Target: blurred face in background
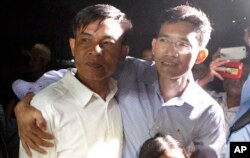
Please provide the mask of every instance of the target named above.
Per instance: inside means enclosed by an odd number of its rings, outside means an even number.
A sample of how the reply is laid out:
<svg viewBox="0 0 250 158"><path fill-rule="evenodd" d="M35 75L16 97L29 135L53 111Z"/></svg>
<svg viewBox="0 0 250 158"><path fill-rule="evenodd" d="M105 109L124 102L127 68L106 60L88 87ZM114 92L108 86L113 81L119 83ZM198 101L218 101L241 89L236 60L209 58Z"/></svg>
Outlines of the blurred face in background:
<svg viewBox="0 0 250 158"><path fill-rule="evenodd" d="M250 29L246 29L244 35L244 40L246 44L250 47Z"/></svg>
<svg viewBox="0 0 250 158"><path fill-rule="evenodd" d="M32 73L36 73L41 71L45 71L49 61L43 58L36 56L31 56L29 62L29 66L31 74Z"/></svg>
<svg viewBox="0 0 250 158"><path fill-rule="evenodd" d="M146 60L147 61L152 61L150 62L154 61L154 56L151 49L144 49L142 52L142 59Z"/></svg>
<svg viewBox="0 0 250 158"><path fill-rule="evenodd" d="M223 85L225 92L229 94L231 96L236 96L240 97L243 85L246 79L245 77L242 77L239 79L225 78L224 82L223 80Z"/></svg>

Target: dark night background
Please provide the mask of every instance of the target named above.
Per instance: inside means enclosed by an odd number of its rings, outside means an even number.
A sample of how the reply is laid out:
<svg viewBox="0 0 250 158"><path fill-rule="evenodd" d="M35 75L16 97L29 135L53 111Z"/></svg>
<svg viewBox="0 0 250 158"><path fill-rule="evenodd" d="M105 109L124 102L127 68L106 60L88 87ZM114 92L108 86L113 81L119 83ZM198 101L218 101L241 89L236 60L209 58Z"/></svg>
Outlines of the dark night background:
<svg viewBox="0 0 250 158"><path fill-rule="evenodd" d="M2 29L1 33L2 41L2 49L0 54L1 63L0 68L1 72L0 87L1 93L0 97L1 102L5 96L5 90L10 87L10 84L15 77L14 71L20 62L19 59L21 55L21 49L30 49L34 43L39 42L46 44L51 48L53 59L71 59L71 55L69 51L68 43L68 39L71 27L70 26L71 20L77 11L88 5L99 3L108 3L117 7L129 15L134 25L134 30L131 36L131 56L140 57L140 49L151 43L152 36L154 35L154 31L159 13L165 8L167 8L181 4L186 4L187 0L101 0L92 0L88 1L84 0L27 0L11 1L2 2L1 7L1 23ZM214 52L219 47L227 47L243 45L243 29L250 24L250 0L191 0L187 2L191 5L199 8L209 15L214 29L210 42L208 46L210 52Z"/></svg>

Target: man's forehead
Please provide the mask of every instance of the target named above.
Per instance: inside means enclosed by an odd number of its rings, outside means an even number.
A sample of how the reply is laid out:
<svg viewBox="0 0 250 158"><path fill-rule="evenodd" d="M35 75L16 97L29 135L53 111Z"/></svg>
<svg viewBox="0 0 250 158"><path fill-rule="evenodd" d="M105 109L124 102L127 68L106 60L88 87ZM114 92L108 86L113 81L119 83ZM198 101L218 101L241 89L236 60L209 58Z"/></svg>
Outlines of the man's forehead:
<svg viewBox="0 0 250 158"><path fill-rule="evenodd" d="M91 35L100 34L105 34L110 36L119 37L123 34L124 31L119 23L113 19L105 19L103 20L97 20L86 25L82 25L78 31L80 34L83 32L87 33Z"/></svg>
<svg viewBox="0 0 250 158"><path fill-rule="evenodd" d="M197 36L197 33L194 28L193 25L187 22L182 22L181 20L180 22L170 23L166 22L161 25L159 32L159 36L168 35L166 36L179 37L179 38L181 37L186 38L187 36L187 38L191 36Z"/></svg>

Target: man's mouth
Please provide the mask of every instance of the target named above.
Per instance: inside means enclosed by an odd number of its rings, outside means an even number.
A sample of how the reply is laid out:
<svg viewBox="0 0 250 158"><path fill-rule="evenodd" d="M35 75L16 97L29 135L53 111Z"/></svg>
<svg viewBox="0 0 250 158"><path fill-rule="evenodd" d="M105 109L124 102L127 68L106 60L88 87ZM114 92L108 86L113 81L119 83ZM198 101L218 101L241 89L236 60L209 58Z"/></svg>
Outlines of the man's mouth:
<svg viewBox="0 0 250 158"><path fill-rule="evenodd" d="M176 62L166 61L165 61L160 62L164 65L169 66L176 66L178 64Z"/></svg>
<svg viewBox="0 0 250 158"><path fill-rule="evenodd" d="M101 68L103 66L101 64L91 63L87 63L88 66L96 69Z"/></svg>

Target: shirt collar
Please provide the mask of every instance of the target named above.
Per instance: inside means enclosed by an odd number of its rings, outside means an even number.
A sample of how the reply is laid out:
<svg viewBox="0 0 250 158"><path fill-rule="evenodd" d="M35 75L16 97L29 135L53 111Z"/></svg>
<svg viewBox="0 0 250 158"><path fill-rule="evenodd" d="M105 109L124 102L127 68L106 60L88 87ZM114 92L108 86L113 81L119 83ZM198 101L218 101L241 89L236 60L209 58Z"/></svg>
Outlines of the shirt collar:
<svg viewBox="0 0 250 158"><path fill-rule="evenodd" d="M197 98L197 94L195 93L199 93L199 87L194 81L192 73L190 73L190 75L188 78L189 82L185 90L182 94L181 96L175 97L171 99L166 102L163 101L165 100L161 97L162 102L163 102L162 106L180 106L184 105L184 103L190 104L192 107L192 105L196 105L199 100L200 99L194 99L192 98ZM158 95L161 96L160 91L157 72L155 65L156 64L153 64L147 68L143 73L143 74L140 79L140 80L146 84L148 84L152 85L155 89Z"/></svg>
<svg viewBox="0 0 250 158"><path fill-rule="evenodd" d="M83 108L87 106L89 101L94 97L97 98L101 98L98 94L94 92L83 84L75 77L76 69L74 68L70 69L69 69L64 77L65 83L65 87L67 87L72 94L73 95L75 96L78 101L79 99L80 104L82 107ZM117 81L111 78L109 82L109 91L105 101L103 102L108 102L113 98L117 91Z"/></svg>

